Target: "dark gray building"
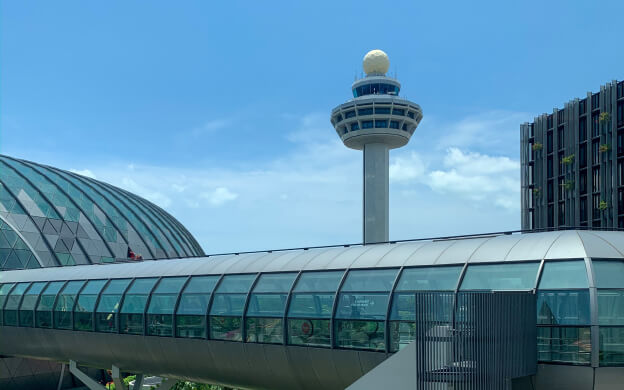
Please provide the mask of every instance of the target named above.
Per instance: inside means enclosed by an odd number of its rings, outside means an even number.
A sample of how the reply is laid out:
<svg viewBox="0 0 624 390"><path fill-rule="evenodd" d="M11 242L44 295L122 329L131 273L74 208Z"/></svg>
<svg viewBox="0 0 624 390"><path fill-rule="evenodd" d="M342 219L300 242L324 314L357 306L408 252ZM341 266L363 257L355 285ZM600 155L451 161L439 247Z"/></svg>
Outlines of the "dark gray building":
<svg viewBox="0 0 624 390"><path fill-rule="evenodd" d="M615 227L624 228L624 81L613 81L601 87L598 93L588 93L585 98L571 100L561 109L554 109L552 114L543 114L535 118L533 123L521 124L521 174L522 230L529 230L568 227L593 227L598 228Z"/></svg>

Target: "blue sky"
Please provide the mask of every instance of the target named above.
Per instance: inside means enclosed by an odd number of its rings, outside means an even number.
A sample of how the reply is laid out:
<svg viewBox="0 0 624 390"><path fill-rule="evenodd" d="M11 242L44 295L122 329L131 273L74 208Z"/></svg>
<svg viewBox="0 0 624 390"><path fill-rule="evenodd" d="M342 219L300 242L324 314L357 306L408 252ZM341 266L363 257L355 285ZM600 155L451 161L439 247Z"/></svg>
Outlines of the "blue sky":
<svg viewBox="0 0 624 390"><path fill-rule="evenodd" d="M425 118L407 147L391 152L391 239L399 239L514 229L519 228L519 124L615 79L624 79L624 54L621 27L624 3L619 1L429 2L262 2L152 1L148 2L10 1L0 2L0 153L83 172L138 193L166 208L194 233L207 252L358 242L361 238L361 154L342 147L328 120L331 108L350 98L350 85L361 70L361 57L372 48L385 50L402 85L402 95L422 106Z"/></svg>

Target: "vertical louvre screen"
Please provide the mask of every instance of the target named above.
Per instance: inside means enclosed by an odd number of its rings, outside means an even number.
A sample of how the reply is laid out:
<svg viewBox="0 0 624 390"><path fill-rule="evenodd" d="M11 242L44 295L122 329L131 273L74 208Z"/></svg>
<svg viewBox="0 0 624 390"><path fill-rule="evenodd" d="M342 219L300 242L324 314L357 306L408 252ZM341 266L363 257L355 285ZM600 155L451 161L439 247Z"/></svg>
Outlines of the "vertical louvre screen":
<svg viewBox="0 0 624 390"><path fill-rule="evenodd" d="M455 390L496 390L507 389L510 378L517 378L535 374L537 369L536 330L536 302L534 294L523 292L502 292L498 293L472 292L458 293L455 299L453 293L433 293L417 293L415 303L418 308L431 308L427 310L416 310L416 326L415 324L417 389L422 390L437 388L446 384L452 384ZM449 310L445 315L440 315L432 310L441 303ZM454 318L452 322L445 321L450 317Z"/></svg>

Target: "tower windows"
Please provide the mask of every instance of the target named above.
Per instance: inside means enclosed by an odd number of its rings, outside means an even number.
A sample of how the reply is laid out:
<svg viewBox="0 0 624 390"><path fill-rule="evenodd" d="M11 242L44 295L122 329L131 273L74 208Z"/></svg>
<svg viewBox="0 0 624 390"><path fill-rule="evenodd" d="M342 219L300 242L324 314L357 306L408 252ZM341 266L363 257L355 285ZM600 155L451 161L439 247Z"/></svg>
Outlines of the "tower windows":
<svg viewBox="0 0 624 390"><path fill-rule="evenodd" d="M350 124L351 131L354 131L359 130L359 126L358 122L354 122Z"/></svg>
<svg viewBox="0 0 624 390"><path fill-rule="evenodd" d="M372 120L370 121L362 121L362 129L366 129L373 128L373 122Z"/></svg>
<svg viewBox="0 0 624 390"><path fill-rule="evenodd" d="M397 121L390 121L390 125L389 127L393 129L399 129L399 122Z"/></svg>
<svg viewBox="0 0 624 390"><path fill-rule="evenodd" d="M386 120L375 120L375 127L378 128L387 128L388 126L388 121Z"/></svg>
<svg viewBox="0 0 624 390"><path fill-rule="evenodd" d="M400 109L394 108L392 111L392 115L403 116L405 115L405 111L404 109Z"/></svg>
<svg viewBox="0 0 624 390"><path fill-rule="evenodd" d="M345 113L345 119L355 117L356 115L355 110L350 110Z"/></svg>
<svg viewBox="0 0 624 390"><path fill-rule="evenodd" d="M377 114L390 114L390 107L375 107L374 111L376 115Z"/></svg>
<svg viewBox="0 0 624 390"><path fill-rule="evenodd" d="M371 108L365 108L363 109L358 109L358 115L363 116L368 115L372 115L373 113L373 109Z"/></svg>

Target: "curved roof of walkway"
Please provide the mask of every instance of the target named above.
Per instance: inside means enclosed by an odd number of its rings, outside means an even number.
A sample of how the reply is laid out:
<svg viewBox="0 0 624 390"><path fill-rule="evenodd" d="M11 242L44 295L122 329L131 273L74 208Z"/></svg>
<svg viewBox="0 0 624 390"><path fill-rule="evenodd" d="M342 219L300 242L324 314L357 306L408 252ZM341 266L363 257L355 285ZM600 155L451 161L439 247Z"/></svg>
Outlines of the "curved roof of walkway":
<svg viewBox="0 0 624 390"><path fill-rule="evenodd" d="M187 259L183 262L172 260L146 261L122 264L111 264L99 267L71 267L16 271L0 273L0 283L24 281L40 281L103 278L222 274L340 269L394 267L499 262L508 262L578 258L601 258L624 259L624 232L608 231L585 231L571 230L535 233L507 234L477 237L403 242L360 246L362 245L290 250L269 251L238 254L215 255Z"/></svg>

